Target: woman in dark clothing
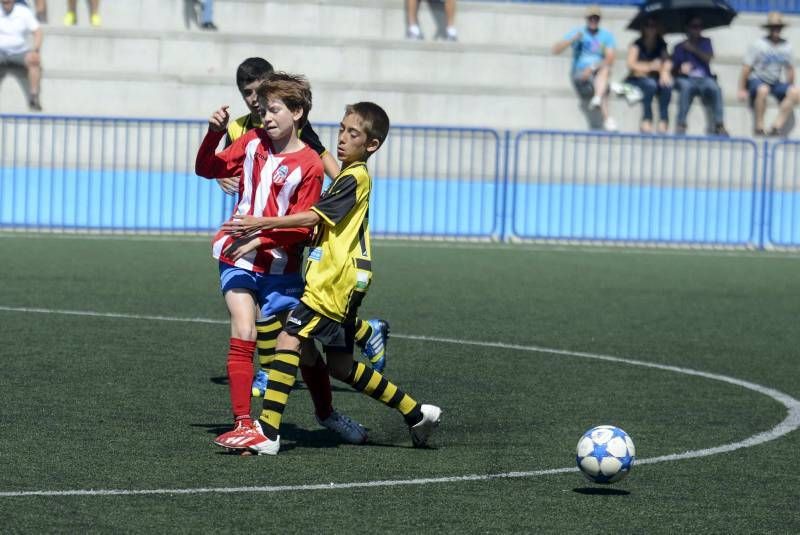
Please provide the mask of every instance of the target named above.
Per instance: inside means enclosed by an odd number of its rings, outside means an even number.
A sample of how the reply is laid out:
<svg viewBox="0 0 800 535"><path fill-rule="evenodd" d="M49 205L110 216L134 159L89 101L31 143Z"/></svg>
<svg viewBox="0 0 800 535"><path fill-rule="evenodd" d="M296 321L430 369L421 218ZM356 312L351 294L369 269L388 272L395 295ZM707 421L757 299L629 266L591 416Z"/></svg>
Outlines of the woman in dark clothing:
<svg viewBox="0 0 800 535"><path fill-rule="evenodd" d="M653 98L657 96L659 112L659 120L657 129L658 133L667 133L669 125L668 110L672 90L671 63L666 44L662 36L658 22L654 19L647 19L642 27L641 37L629 45L627 57L627 65L630 71L627 82L640 88L643 94L642 104L643 108L643 115L639 130L643 133L651 133L653 129L653 117L652 104Z"/></svg>

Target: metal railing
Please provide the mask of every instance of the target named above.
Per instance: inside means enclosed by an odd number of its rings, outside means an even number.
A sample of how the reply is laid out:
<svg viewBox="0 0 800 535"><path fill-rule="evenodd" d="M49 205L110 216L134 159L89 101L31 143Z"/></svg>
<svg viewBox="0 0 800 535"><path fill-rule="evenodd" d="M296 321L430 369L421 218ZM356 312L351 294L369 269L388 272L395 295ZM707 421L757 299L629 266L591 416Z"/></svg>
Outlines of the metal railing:
<svg viewBox="0 0 800 535"><path fill-rule="evenodd" d="M515 143L515 163L509 191L513 202L512 233L519 238L577 241L604 241L736 246L755 245L758 231L754 225L758 178L758 148L752 140L708 137L645 136L629 134L611 135L593 133L526 131L518 134Z"/></svg>
<svg viewBox="0 0 800 535"><path fill-rule="evenodd" d="M426 126L393 126L386 143L368 163L374 180L370 214L370 226L375 236L458 238L759 248L795 248L800 242L800 142L756 143L749 139L660 136L554 131L504 131ZM223 193L216 184L193 175L195 154L206 129L205 121L11 115L0 115L0 229L63 231L172 233L212 232L231 214L235 199ZM327 147L335 147L337 125L314 125Z"/></svg>

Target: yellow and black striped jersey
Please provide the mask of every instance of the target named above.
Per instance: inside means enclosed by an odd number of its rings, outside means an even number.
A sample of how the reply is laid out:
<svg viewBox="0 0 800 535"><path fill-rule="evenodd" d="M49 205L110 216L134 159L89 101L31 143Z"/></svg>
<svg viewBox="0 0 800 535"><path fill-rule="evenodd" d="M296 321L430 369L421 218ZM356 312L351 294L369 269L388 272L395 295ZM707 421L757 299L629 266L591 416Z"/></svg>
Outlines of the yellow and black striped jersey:
<svg viewBox="0 0 800 535"><path fill-rule="evenodd" d="M232 121L228 124L225 143L225 147L229 146L237 139L253 128L259 128L263 127L263 123L260 118L254 119L251 114L247 114ZM321 157L328 151L322 144L318 136L309 123L307 123L298 131L298 137Z"/></svg>
<svg viewBox="0 0 800 535"><path fill-rule="evenodd" d="M314 245L310 251L305 275L306 285L302 300L308 307L325 316L342 323L352 315L369 287L372 278L370 241L368 221L369 200L371 191L371 178L364 162L355 162L342 170L312 208L321 218Z"/></svg>

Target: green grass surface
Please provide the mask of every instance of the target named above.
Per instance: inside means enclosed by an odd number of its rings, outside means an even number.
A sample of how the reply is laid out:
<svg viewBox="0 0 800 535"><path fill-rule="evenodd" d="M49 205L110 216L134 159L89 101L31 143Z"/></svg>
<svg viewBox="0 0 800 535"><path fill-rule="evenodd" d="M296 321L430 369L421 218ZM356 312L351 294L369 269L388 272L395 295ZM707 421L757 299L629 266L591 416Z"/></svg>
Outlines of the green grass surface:
<svg viewBox="0 0 800 535"><path fill-rule="evenodd" d="M0 234L0 257L3 261L0 306L220 320L203 323L0 310L0 492L106 489L184 489L368 482L533 471L573 466L576 440L587 427L607 422L622 426L634 439L641 459L718 446L768 430L786 418L786 408L767 396L732 384L665 371L552 353L411 338L422 336L570 350L689 368L754 382L800 399L800 341L797 328L800 258L789 256L648 251L379 242L374 247L376 277L361 315L387 317L393 329L387 375L420 400L440 404L445 412L431 449L414 450L399 414L335 382L334 405L369 427L371 440L367 446L344 445L314 422L307 392L301 387L293 393L284 418L282 452L276 457L239 457L222 454L210 441L230 425L227 392L223 379L228 327L208 240L114 239ZM725 454L634 467L629 478L610 487L593 487L577 473L530 477L344 489L152 495L0 497L0 525L13 531L200 532L419 532L800 533L800 476L795 468L800 436L796 431L777 440Z"/></svg>

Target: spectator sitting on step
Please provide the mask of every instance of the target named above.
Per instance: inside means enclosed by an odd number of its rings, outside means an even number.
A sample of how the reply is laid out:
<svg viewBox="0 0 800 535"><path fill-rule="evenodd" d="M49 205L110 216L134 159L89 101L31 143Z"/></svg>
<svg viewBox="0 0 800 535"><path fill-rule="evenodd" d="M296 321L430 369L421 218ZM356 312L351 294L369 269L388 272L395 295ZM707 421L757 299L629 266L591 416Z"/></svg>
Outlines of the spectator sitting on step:
<svg viewBox="0 0 800 535"><path fill-rule="evenodd" d="M63 20L65 26L74 26L77 21L77 0L67 0L67 12ZM91 26L98 27L103 23L99 11L99 0L89 0L90 16L90 22Z"/></svg>
<svg viewBox="0 0 800 535"><path fill-rule="evenodd" d="M669 124L669 105L672 89L671 64L666 43L663 38L658 21L650 17L642 23L641 36L629 46L627 56L627 65L630 72L626 82L636 86L642 91L643 96L642 100L643 112L640 128L641 133L653 133L653 119L652 102L656 94L658 99L659 119L657 130L660 133L667 133Z"/></svg>
<svg viewBox="0 0 800 535"><path fill-rule="evenodd" d="M616 131L616 124L609 114L608 104L610 71L614 61L616 44L613 35L608 31L599 27L601 16L601 11L598 5L592 5L587 8L586 13L587 22L585 26L575 28L568 32L562 40L557 42L552 49L555 54L559 54L568 48L573 48L573 60L571 76L574 87L582 99L590 99L589 109L600 109L603 117L603 126L606 131Z"/></svg>
<svg viewBox="0 0 800 535"><path fill-rule="evenodd" d="M745 56L739 82L738 98L743 101L749 98L754 117L754 135L765 136L764 120L767 98L770 94L780 102L778 115L767 135L774 136L783 135L783 129L796 104L800 101L800 90L794 84L795 73L791 45L781 37L781 32L785 25L780 12L769 12L767 22L763 27L768 31L768 35L759 39L751 44ZM780 77L785 69L785 82Z"/></svg>
<svg viewBox="0 0 800 535"><path fill-rule="evenodd" d="M29 94L29 106L32 111L42 111L39 98L41 75L40 52L43 38L41 27L35 16L27 6L15 3L15 0L0 0L0 67L18 66L25 68L30 89ZM28 45L27 38L29 34L33 34L33 48Z"/></svg>
<svg viewBox="0 0 800 535"><path fill-rule="evenodd" d="M713 117L713 127L709 129L709 133L728 137L728 133L724 126L723 105L723 99L721 89L710 69L710 62L714 56L711 40L701 35L704 25L701 17L694 17L688 21L686 29L687 39L675 46L672 56L673 72L676 88L679 93L678 115L676 123L676 134L685 134L687 127L687 116L692 100L699 95L704 103L708 108Z"/></svg>
<svg viewBox="0 0 800 535"><path fill-rule="evenodd" d="M420 28L418 21L419 0L405 0L407 25L406 38L416 40L423 40L424 36ZM444 0L444 7L446 26L444 38L448 41L458 41L455 23L456 0Z"/></svg>

